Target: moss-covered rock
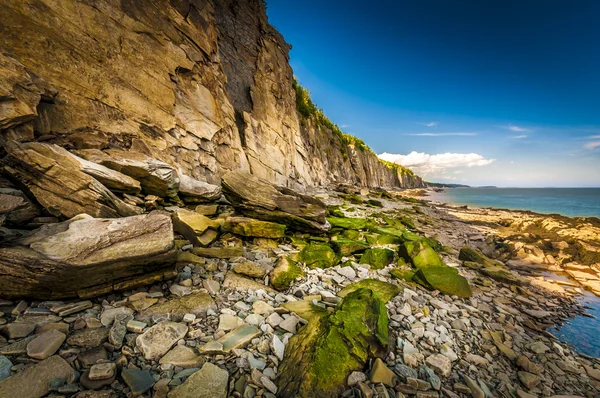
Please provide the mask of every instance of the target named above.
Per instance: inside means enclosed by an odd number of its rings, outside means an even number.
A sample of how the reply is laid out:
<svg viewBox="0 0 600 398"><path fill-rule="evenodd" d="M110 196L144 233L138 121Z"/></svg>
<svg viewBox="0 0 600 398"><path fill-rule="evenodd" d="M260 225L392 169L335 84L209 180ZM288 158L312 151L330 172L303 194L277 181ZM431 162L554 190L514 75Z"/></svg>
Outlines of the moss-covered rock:
<svg viewBox="0 0 600 398"><path fill-rule="evenodd" d="M419 240L415 241L406 241L400 248L399 253L406 261L411 263L417 269L428 267L440 267L445 266L439 255L423 240Z"/></svg>
<svg viewBox="0 0 600 398"><path fill-rule="evenodd" d="M331 242L333 247L338 254L342 256L347 256L356 253L360 253L366 251L370 246L366 242L349 239L340 238Z"/></svg>
<svg viewBox="0 0 600 398"><path fill-rule="evenodd" d="M374 291L384 303L386 303L399 293L400 293L401 289L399 286L386 282L373 279L364 279L357 282L351 284L347 286L338 292L338 296L344 298L349 294L359 289L365 288Z"/></svg>
<svg viewBox="0 0 600 398"><path fill-rule="evenodd" d="M284 359L279 367L278 380L279 396L283 398L299 397L304 398L312 397L329 398L338 397L344 390L347 377L353 371L362 371L369 357L381 357L385 354L388 338L388 317L384 302L371 289L358 289L345 297L335 312L315 317L291 339L286 347Z"/></svg>
<svg viewBox="0 0 600 398"><path fill-rule="evenodd" d="M340 209L339 206L328 206L327 211L327 212L329 216L342 218L346 216L345 215Z"/></svg>
<svg viewBox="0 0 600 398"><path fill-rule="evenodd" d="M249 261L246 261L241 263L235 264L232 270L239 274L247 276L253 278L263 278L266 274L266 270L259 265Z"/></svg>
<svg viewBox="0 0 600 398"><path fill-rule="evenodd" d="M457 270L451 267L445 266L431 266L418 269L413 278L413 280L431 289L438 290L445 294L468 298L472 296L472 290L467 280L459 274Z"/></svg>
<svg viewBox="0 0 600 398"><path fill-rule="evenodd" d="M489 266L480 268L479 271L490 278L500 282L517 285L526 285L531 283L528 279L524 278L508 269L506 266Z"/></svg>
<svg viewBox="0 0 600 398"><path fill-rule="evenodd" d="M409 282L413 281L413 278L416 272L416 271L412 269L400 268L395 268L390 271L391 275L397 279L402 280Z"/></svg>
<svg viewBox="0 0 600 398"><path fill-rule="evenodd" d="M360 238L361 234L359 231L353 230L345 230L341 233L343 237L348 239L357 240Z"/></svg>
<svg viewBox="0 0 600 398"><path fill-rule="evenodd" d="M392 263L394 256L394 251L388 249L382 248L372 248L365 251L360 260L360 264L370 264L371 268L376 270L381 269Z"/></svg>
<svg viewBox="0 0 600 398"><path fill-rule="evenodd" d="M337 227L345 229L360 230L365 229L367 224L367 220L360 218L348 218L332 217L328 217L327 219L333 228Z"/></svg>
<svg viewBox="0 0 600 398"><path fill-rule="evenodd" d="M353 204L362 204L364 201L359 195L355 194L338 194L339 196L340 197L348 201Z"/></svg>
<svg viewBox="0 0 600 398"><path fill-rule="evenodd" d="M460 250L459 259L463 261L463 265L468 268L477 269L484 275L499 282L518 285L526 285L530 283L528 280L513 272L503 263L497 260L491 259L479 251L469 247L464 247Z"/></svg>
<svg viewBox="0 0 600 398"><path fill-rule="evenodd" d="M497 266L502 267L506 266L502 262L495 260L489 258L479 251L475 249L466 246L461 249L459 255L459 259L463 261L468 261L477 263L481 264L486 267Z"/></svg>
<svg viewBox="0 0 600 398"><path fill-rule="evenodd" d="M394 245L402 243L401 238L391 235L386 234L372 233L365 236L368 243L372 245Z"/></svg>
<svg viewBox="0 0 600 398"><path fill-rule="evenodd" d="M223 226L224 230L231 232L235 234L248 237L269 238L275 239L285 237L286 226L281 224L244 217L228 217Z"/></svg>
<svg viewBox="0 0 600 398"><path fill-rule="evenodd" d="M279 258L274 269L271 271L270 278L270 283L276 290L286 290L296 278L305 276L304 271L292 260L288 257L284 256Z"/></svg>
<svg viewBox="0 0 600 398"><path fill-rule="evenodd" d="M312 269L317 268L328 268L335 265L340 261L334 250L327 244L321 243L310 243L302 249L298 255L297 260Z"/></svg>
<svg viewBox="0 0 600 398"><path fill-rule="evenodd" d="M370 199L366 201L368 202L367 203L372 206L377 207L383 207L382 201L374 199Z"/></svg>

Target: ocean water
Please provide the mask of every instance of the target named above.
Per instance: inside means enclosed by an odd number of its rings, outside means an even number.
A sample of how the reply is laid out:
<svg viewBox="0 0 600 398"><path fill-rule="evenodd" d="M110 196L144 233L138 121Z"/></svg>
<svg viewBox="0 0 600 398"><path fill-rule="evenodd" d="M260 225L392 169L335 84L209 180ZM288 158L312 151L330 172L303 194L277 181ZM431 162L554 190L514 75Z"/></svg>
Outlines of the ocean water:
<svg viewBox="0 0 600 398"><path fill-rule="evenodd" d="M533 211L538 213L557 214L574 217L579 216L589 216L600 217L600 188L448 188L443 192L432 193L428 199L449 203L486 207ZM600 358L600 340L597 335L600 330L600 298L586 291L580 298L580 302L588 307L587 312L595 317L576 316L558 328L548 330L562 341L572 346L578 351L591 356ZM547 278L568 280L567 275L559 275L546 272L542 274Z"/></svg>
<svg viewBox="0 0 600 398"><path fill-rule="evenodd" d="M600 217L600 188L445 188L445 192L436 192L431 194L428 199L459 204L507 209L524 210L529 210L540 213L553 214L559 214L572 217L579 216L589 216Z"/></svg>

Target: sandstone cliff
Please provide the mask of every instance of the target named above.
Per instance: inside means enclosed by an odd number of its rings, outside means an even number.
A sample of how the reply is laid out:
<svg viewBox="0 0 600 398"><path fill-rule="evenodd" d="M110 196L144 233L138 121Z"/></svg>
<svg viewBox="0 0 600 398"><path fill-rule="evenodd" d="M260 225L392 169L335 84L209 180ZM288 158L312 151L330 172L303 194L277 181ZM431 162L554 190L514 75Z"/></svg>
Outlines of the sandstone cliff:
<svg viewBox="0 0 600 398"><path fill-rule="evenodd" d="M50 142L70 150L119 149L141 153L169 164L186 175L215 184L227 170L243 170L281 185L293 187L341 182L372 187L415 187L424 185L422 181L404 168L386 166L371 152L346 143L325 126L321 126L311 117L305 120L297 113L292 71L288 61L289 46L278 32L268 23L263 2L259 0L120 0L0 0L0 120L0 146L9 140Z"/></svg>

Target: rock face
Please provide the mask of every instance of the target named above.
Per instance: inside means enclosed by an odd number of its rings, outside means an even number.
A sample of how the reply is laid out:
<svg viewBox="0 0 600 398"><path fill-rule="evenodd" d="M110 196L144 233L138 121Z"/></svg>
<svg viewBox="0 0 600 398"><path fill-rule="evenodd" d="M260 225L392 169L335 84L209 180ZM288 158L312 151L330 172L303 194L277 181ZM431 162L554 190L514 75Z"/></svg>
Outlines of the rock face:
<svg viewBox="0 0 600 398"><path fill-rule="evenodd" d="M91 296L115 290L131 288L136 284L160 279L174 270L170 265L175 261L175 249L171 219L169 215L161 212L153 212L148 214L117 219L92 218L86 215L81 215L63 223L51 224L42 228L32 235L19 241L17 246L0 249L0 283L3 287L1 294L6 298L27 296L42 299Z"/></svg>
<svg viewBox="0 0 600 398"><path fill-rule="evenodd" d="M291 187L343 182L366 186L408 187L424 185L420 179L403 169L386 166L372 153L345 141L342 136L319 124L313 116L303 121L297 112L292 70L288 62L289 46L268 22L262 1L227 0L223 1L109 0L99 6L83 1L61 0L49 3L38 0L23 2L0 0L0 49L0 130L7 130L3 137L30 140L42 136L49 141L69 148L103 150L109 148L137 152L157 160L144 181L122 170L139 181L146 192L167 192L177 183L171 168L185 175L214 184L229 170L244 170L278 184ZM157 174L167 178L157 184L149 181ZM119 158L131 157L120 152Z"/></svg>

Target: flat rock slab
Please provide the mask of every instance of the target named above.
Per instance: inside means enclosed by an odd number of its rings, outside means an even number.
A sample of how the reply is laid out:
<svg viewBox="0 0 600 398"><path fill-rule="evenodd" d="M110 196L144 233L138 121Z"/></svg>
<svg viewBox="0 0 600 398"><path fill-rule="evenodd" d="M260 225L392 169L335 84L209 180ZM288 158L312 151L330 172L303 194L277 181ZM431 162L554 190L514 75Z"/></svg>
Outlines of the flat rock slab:
<svg viewBox="0 0 600 398"><path fill-rule="evenodd" d="M183 209L179 209L172 214L174 230L184 236L189 241L196 246L203 246L203 244L199 238L210 228L216 232L220 227L219 223L209 218L194 211Z"/></svg>
<svg viewBox="0 0 600 398"><path fill-rule="evenodd" d="M141 321L145 321L154 318L156 319L161 318L176 321L181 321L186 314L193 314L197 316L204 316L209 309L216 310L217 308L213 299L206 293L195 293L190 295L169 300L162 303L156 304L137 315L136 318Z"/></svg>
<svg viewBox="0 0 600 398"><path fill-rule="evenodd" d="M171 218L167 213L158 211L143 215L113 219L94 218L83 214L61 223L47 225L18 242L21 246L0 249L0 283L3 297L12 298L25 296L42 299L49 299L87 296L90 292L107 293L114 289L128 288L131 281L137 278L142 280L154 272L171 272L174 264L176 255ZM83 309L83 303L81 308L73 308L74 312Z"/></svg>
<svg viewBox="0 0 600 398"><path fill-rule="evenodd" d="M80 332L74 334L68 337L67 342L69 345L81 348L90 348L99 346L108 340L109 329L105 328L99 328L97 329L86 329Z"/></svg>
<svg viewBox="0 0 600 398"><path fill-rule="evenodd" d="M204 363L204 359L196 354L192 348L182 345L177 345L161 358L159 362L161 364L170 364L174 366L178 366L184 368L189 368L200 367Z"/></svg>
<svg viewBox="0 0 600 398"><path fill-rule="evenodd" d="M325 203L318 199L298 193L288 188L276 186L244 171L232 171L222 176L222 188L224 194L234 207L247 216L262 220L280 223L298 229L311 231L320 230L328 230L330 226L326 219L327 209Z"/></svg>
<svg viewBox="0 0 600 398"><path fill-rule="evenodd" d="M176 344L180 340L184 338L188 331L188 328L185 324L165 321L151 327L145 332L137 337L136 344L146 359L156 359L162 356L170 350L172 346Z"/></svg>
<svg viewBox="0 0 600 398"><path fill-rule="evenodd" d="M229 271L226 275L225 279L223 282L223 288L227 289L236 290L252 290L256 291L261 289L269 293L276 291L270 287L250 279L244 277L234 272Z"/></svg>
<svg viewBox="0 0 600 398"><path fill-rule="evenodd" d="M65 334L57 330L49 330L39 335L27 345L27 355L32 358L39 359L45 359L53 355L60 347L66 338Z"/></svg>
<svg viewBox="0 0 600 398"><path fill-rule="evenodd" d="M229 375L227 371L207 361L200 370L189 376L185 382L170 392L168 398L226 398L227 396Z"/></svg>
<svg viewBox="0 0 600 398"><path fill-rule="evenodd" d="M66 361L59 356L53 356L16 374L0 382L0 398L39 398L45 395L49 392L49 383L53 378L66 379L73 373L73 370Z"/></svg>
<svg viewBox="0 0 600 398"><path fill-rule="evenodd" d="M233 349L238 348L242 348L249 344L254 338L259 336L262 334L261 330L256 327L252 325L243 325L226 334L217 341L223 345L223 353L229 353Z"/></svg>
<svg viewBox="0 0 600 398"><path fill-rule="evenodd" d="M121 376L125 382L129 387L134 396L138 396L142 394L152 388L155 382L152 376L148 370L123 369Z"/></svg>
<svg viewBox="0 0 600 398"><path fill-rule="evenodd" d="M7 166L5 170L14 178L22 182L31 195L45 208L53 215L70 218L83 213L96 217L118 217L130 216L141 213L142 209L127 204L121 200L97 180L81 170L81 164L67 150L55 145L35 142L21 143L11 142L6 148L8 154L4 161Z"/></svg>

